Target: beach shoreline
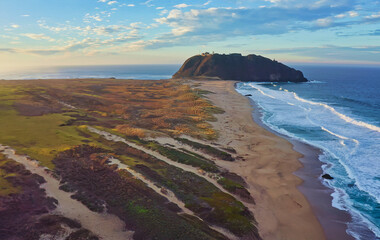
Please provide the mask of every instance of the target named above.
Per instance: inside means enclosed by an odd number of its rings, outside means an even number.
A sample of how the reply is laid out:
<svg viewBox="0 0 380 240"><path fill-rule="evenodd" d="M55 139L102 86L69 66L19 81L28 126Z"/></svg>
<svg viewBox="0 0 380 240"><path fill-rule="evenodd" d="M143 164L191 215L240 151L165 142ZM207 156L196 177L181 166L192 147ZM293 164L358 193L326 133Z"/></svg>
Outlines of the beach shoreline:
<svg viewBox="0 0 380 240"><path fill-rule="evenodd" d="M331 207L331 196L332 190L323 185L319 178L322 172L321 163L318 158L320 151L307 145L280 135L269 129L260 121L260 114L249 99L236 91L233 81L195 81L199 88L213 92L207 96L213 104L224 109L225 113L217 116L218 121L212 124L215 129L219 131L219 144L235 148L240 156L246 160L233 163L218 163L243 177L249 185L249 190L256 201L256 206L252 209L257 221L260 234L263 239L353 239L346 232L346 221L349 221L349 214Z"/></svg>
<svg viewBox="0 0 380 240"><path fill-rule="evenodd" d="M347 222L351 222L351 215L344 211L337 209L332 206L332 201L333 199L331 195L334 191L323 184L320 177L323 173L322 167L323 163L318 158L323 154L322 150L310 145L287 136L277 132L265 125L261 118L260 108L254 101L250 99L250 103L253 109L252 116L255 123L269 131L289 141L293 145L293 149L303 155L299 160L303 166L292 173L294 174L303 180L302 184L298 185L297 188L308 200L325 233L326 239L336 240L337 239L354 240L354 238L346 232L347 228Z"/></svg>

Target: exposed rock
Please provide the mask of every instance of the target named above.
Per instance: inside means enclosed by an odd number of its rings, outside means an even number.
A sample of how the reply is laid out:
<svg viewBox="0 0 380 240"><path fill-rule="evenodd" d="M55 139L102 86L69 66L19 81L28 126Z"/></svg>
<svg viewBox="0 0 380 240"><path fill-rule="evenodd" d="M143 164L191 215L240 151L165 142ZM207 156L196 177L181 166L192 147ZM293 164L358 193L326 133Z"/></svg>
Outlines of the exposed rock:
<svg viewBox="0 0 380 240"><path fill-rule="evenodd" d="M307 80L301 71L296 70L276 61L260 56L252 54L247 56L243 56L240 54L233 54L227 55L223 54L204 54L194 56L186 60L178 72L173 75L173 79L186 78L214 79L227 80L234 80L246 82L250 81L255 82L306 82Z"/></svg>
<svg viewBox="0 0 380 240"><path fill-rule="evenodd" d="M322 174L322 178L329 180L335 179L330 175L328 174L324 174L323 176Z"/></svg>

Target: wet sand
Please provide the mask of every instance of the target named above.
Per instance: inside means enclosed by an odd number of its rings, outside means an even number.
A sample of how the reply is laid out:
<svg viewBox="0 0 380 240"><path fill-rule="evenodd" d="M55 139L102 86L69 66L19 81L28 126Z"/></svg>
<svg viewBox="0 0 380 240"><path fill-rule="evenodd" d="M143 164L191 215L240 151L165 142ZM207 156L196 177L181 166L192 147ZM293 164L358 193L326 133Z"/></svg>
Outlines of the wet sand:
<svg viewBox="0 0 380 240"><path fill-rule="evenodd" d="M236 92L233 81L198 81L193 83L200 84L200 88L216 93L206 95L215 105L225 110L224 114L217 115L218 121L213 124L215 129L219 131L219 138L218 143L225 146L233 147L245 161L230 162L220 161L218 164L244 177L249 185L249 189L257 204L252 210L257 220L260 234L263 239L316 240L327 239L350 239L341 237L345 234L343 223L332 226L328 225L335 221L323 222L336 213L331 213L331 198L327 189L320 183L316 185L316 181L304 181L300 178L318 179L320 172L314 171L320 167L320 162L316 158L319 154L315 150L313 154L308 154L304 156L298 152L302 145L293 145L287 140L267 130L254 121L252 115L252 106L247 98ZM304 194L311 198L315 198L315 201L308 201ZM319 164L305 164L310 160ZM303 148L305 153L311 149ZM321 202L317 205L311 205L316 202ZM297 176L293 175L297 170ZM307 166L303 168L303 163ZM339 225L339 229L334 229ZM309 172L310 168L314 170Z"/></svg>
<svg viewBox="0 0 380 240"><path fill-rule="evenodd" d="M331 240L337 240L341 239L348 240L354 240L354 238L346 232L347 228L347 222L351 222L351 217L347 212L331 207L332 199L331 195L333 191L322 184L320 177L323 173L322 168L322 162L318 161L322 151L319 149L281 134L275 132L266 126L261 120L261 115L256 104L252 101L249 101L255 110L252 115L254 120L258 125L275 134L286 139L293 144L293 149L303 155L299 160L303 166L293 173L303 180L302 184L297 186L297 187L305 196L309 202L314 212L323 228L326 239Z"/></svg>

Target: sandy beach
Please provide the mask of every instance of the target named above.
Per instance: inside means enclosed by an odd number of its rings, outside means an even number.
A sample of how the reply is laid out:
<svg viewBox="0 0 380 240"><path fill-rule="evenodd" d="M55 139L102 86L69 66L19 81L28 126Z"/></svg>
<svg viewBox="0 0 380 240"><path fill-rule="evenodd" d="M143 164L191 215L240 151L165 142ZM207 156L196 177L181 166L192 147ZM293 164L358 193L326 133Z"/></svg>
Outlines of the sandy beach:
<svg viewBox="0 0 380 240"><path fill-rule="evenodd" d="M244 160L237 162L219 162L220 165L244 177L249 185L249 190L257 203L252 210L258 223L260 235L264 239L283 239L296 240L313 239L317 240L326 239L323 229L307 199L296 187L303 183L301 179L292 173L303 166L299 160L303 155L293 150L292 143L266 130L253 121L252 114L252 107L248 99L236 92L232 81L204 81L198 82L200 88L211 91L216 94L209 94L208 97L215 105L224 109L225 113L217 116L219 120L213 124L220 134L218 144L233 147Z"/></svg>

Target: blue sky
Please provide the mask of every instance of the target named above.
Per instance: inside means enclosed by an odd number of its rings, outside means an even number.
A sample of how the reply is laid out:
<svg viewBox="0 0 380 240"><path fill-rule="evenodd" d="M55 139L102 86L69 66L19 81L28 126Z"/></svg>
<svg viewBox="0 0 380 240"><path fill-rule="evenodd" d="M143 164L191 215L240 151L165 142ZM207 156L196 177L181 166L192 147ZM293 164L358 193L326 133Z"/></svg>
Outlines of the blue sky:
<svg viewBox="0 0 380 240"><path fill-rule="evenodd" d="M360 0L200 0L190 1L156 0L141 1L125 0L0 0L0 65L6 68L41 65L67 65L167 63L181 63L190 56L206 51L224 53L240 52L244 54L259 54L288 63L293 62L351 64L380 64L380 1Z"/></svg>

